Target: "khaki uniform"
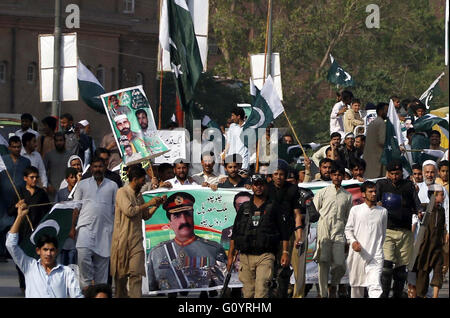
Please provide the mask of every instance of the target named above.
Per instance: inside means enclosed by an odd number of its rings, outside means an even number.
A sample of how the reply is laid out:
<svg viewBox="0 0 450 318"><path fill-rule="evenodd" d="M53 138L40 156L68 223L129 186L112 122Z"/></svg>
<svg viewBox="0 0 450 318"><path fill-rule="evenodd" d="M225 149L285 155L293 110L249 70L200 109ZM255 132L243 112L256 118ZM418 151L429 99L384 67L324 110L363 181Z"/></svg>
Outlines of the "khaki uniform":
<svg viewBox="0 0 450 318"><path fill-rule="evenodd" d="M345 112L344 117L344 129L345 133L352 132L354 132L355 127L360 125L364 125L364 122L361 117L358 111L356 114L353 110L354 109L349 109Z"/></svg>
<svg viewBox="0 0 450 318"><path fill-rule="evenodd" d="M239 279L243 284L242 292L244 298L268 298L270 285L273 275L274 269L275 255L272 253L265 253L258 255L242 254L241 252L240 256Z"/></svg>
<svg viewBox="0 0 450 318"><path fill-rule="evenodd" d="M128 185L117 190L115 209L114 230L112 239L111 256L111 275L114 277L116 286L116 297L128 297L137 298L142 296L141 286L142 284L142 276L145 276L145 259L143 243L142 220L146 220L150 218L148 211L142 212L139 211L139 206L145 203L140 193L137 197L132 187ZM126 288L127 280L129 283L129 293Z"/></svg>

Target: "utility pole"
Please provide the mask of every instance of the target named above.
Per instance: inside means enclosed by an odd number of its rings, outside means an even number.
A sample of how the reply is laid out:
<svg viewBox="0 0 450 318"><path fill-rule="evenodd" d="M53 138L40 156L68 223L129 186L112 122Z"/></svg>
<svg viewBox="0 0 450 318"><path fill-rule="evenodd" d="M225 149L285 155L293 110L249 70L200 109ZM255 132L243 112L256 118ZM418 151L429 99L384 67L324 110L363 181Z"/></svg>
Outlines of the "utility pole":
<svg viewBox="0 0 450 318"><path fill-rule="evenodd" d="M55 15L54 38L54 59L53 82L53 95L51 115L57 117L59 120L61 108L60 93L60 76L61 62L60 58L61 46L61 0L55 0Z"/></svg>
<svg viewBox="0 0 450 318"><path fill-rule="evenodd" d="M267 67L266 65L267 72L267 76L270 75L272 76L272 0L269 0L268 11L269 19L268 34L267 53Z"/></svg>

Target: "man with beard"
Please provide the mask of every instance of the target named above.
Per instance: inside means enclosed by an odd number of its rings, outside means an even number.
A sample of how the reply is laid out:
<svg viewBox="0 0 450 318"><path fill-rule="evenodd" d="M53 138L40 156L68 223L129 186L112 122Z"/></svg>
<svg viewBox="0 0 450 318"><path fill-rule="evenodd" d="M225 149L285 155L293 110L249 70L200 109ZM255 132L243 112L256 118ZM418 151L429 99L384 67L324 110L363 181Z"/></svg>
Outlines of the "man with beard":
<svg viewBox="0 0 450 318"><path fill-rule="evenodd" d="M48 183L47 191L50 197L53 198L58 190L61 183L65 177L65 171L66 167L65 164L69 159L72 153L66 150L65 139L65 135L61 132L57 132L54 136L54 140L55 148L49 152L44 156L44 164L46 168L47 173Z"/></svg>
<svg viewBox="0 0 450 318"><path fill-rule="evenodd" d="M147 112L143 109L138 109L135 114L136 116L142 132L142 136L145 142L147 142L153 140L155 136L159 136L157 134L157 129L155 125L153 119L150 123L150 127Z"/></svg>
<svg viewBox="0 0 450 318"><path fill-rule="evenodd" d="M388 298L393 279L393 298L403 298L403 291L407 276L406 268L409 263L412 251L414 238L411 231L412 217L413 214L418 214L419 203L414 185L409 179L403 179L401 162L395 160L387 164L387 178L376 181L377 202L388 210L388 220L385 241L383 245L384 259L381 281L383 292L380 298Z"/></svg>
<svg viewBox="0 0 450 318"><path fill-rule="evenodd" d="M182 161L183 160L178 160L174 165L173 171L175 176L171 179L167 180L164 182L160 184L160 187L172 188L176 188L181 187L185 185L197 185L197 183L192 179L193 178L188 176L189 168L188 164Z"/></svg>
<svg viewBox="0 0 450 318"><path fill-rule="evenodd" d="M201 163L203 170L200 172L196 174L192 175L192 179L198 184L200 184L205 187L209 187L209 186L214 184L218 184L219 180L219 176L217 176L214 172L214 164L215 166L214 153L212 152L206 152L201 155Z"/></svg>
<svg viewBox="0 0 450 318"><path fill-rule="evenodd" d="M319 167L319 172L320 173L316 174L314 181L331 181L330 173L331 171L331 167L333 162L334 161L328 158L324 158L320 160Z"/></svg>
<svg viewBox="0 0 450 318"><path fill-rule="evenodd" d="M74 197L74 201L83 200L76 227L77 235L76 245L78 256L78 264L80 271L80 286L83 290L94 281L95 284L107 283L108 277L108 268L110 255L114 216L114 209L116 194L118 188L116 183L104 177L106 165L102 158L95 157L91 163L91 167L92 177L81 181L75 191Z"/></svg>
<svg viewBox="0 0 450 318"><path fill-rule="evenodd" d="M220 179L218 185L213 185L215 184L210 185L211 189L215 190L218 188L230 188L243 187L250 188L249 181L247 178L243 178L239 173L241 169L242 164L241 163L241 158L239 154L234 154L226 157L224 165L227 176L226 178Z"/></svg>
<svg viewBox="0 0 450 318"><path fill-rule="evenodd" d="M144 140L140 138L139 137L136 133L131 130L131 125L126 114L121 114L114 117L114 121L116 124L116 126L120 133L121 137L123 136L126 137L132 147L133 153L137 153L146 152L146 148Z"/></svg>
<svg viewBox="0 0 450 318"><path fill-rule="evenodd" d="M145 258L143 245L142 220L148 220L154 213L161 203L165 202L167 196L156 197L145 203L140 191L145 183L146 171L138 165L130 166L128 173L130 183L117 191L115 210L113 239L111 249L111 275L115 281L116 290L115 295L119 298L130 297L139 299L142 295L142 276L145 276Z"/></svg>
<svg viewBox="0 0 450 318"><path fill-rule="evenodd" d="M218 243L196 236L194 232L194 208L195 198L191 195L185 192L176 192L167 198L163 206L171 228L175 234L175 238L171 240L163 242L152 248L148 257L149 290L163 290L178 289L201 288L210 287L217 283L221 284L223 281L214 282L215 274L217 268L215 268L216 262L220 262L225 265L227 261L224 248Z"/></svg>

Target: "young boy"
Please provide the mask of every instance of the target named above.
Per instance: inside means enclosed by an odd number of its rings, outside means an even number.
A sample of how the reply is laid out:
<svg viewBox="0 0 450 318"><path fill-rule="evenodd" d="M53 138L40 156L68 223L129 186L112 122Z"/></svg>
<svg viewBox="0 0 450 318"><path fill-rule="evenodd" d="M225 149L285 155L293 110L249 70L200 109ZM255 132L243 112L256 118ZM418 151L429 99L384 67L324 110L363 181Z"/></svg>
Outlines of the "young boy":
<svg viewBox="0 0 450 318"><path fill-rule="evenodd" d="M443 160L438 163L438 172L439 176L437 177L435 182L438 184L442 185L447 191L448 194L449 190L449 161L445 160Z"/></svg>
<svg viewBox="0 0 450 318"><path fill-rule="evenodd" d="M345 133L352 132L354 132L355 127L360 125L364 125L364 122L361 117L359 112L361 105L361 103L359 99L353 99L351 103L351 108L347 111L345 112L344 117L344 127Z"/></svg>
<svg viewBox="0 0 450 318"><path fill-rule="evenodd" d="M424 225L424 235L420 247L418 255L414 265L414 270L417 274L416 285L416 289L417 297L424 298L426 297L429 285L433 286L433 298L438 298L439 291L443 283L442 267L443 261L443 244L445 233L445 211L442 205L444 201L444 190L442 186L437 184L433 184L428 187L428 197L435 196L435 200L434 207L430 214L426 216L427 219ZM429 276L431 271L433 271L433 277L430 283ZM448 234L444 239L448 242Z"/></svg>
<svg viewBox="0 0 450 318"><path fill-rule="evenodd" d="M64 243L60 253L58 262L64 265L77 264L77 251L75 247L75 228L73 223L69 236ZM56 202L67 201L69 195L77 182L77 176L79 171L74 168L70 167L66 169L66 177L67 187L63 188L57 192L56 198ZM74 209L73 218L77 218L79 212L78 209Z"/></svg>

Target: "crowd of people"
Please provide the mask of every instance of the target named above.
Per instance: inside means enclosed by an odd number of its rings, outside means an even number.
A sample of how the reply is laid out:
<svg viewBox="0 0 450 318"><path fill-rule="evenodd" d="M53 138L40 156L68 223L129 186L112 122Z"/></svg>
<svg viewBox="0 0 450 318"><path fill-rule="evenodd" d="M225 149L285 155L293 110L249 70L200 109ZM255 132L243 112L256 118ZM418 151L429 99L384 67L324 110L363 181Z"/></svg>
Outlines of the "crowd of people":
<svg viewBox="0 0 450 318"><path fill-rule="evenodd" d="M368 126L361 111L362 104L349 90L343 90L331 110L329 140L316 149L307 148L308 156L288 132L277 141L278 153L271 152L271 124L257 143L263 150L256 163L254 151L243 142L241 135L246 118L242 108L234 107L223 130L224 146L218 148L215 142L194 139L186 144L188 158L179 158L174 162L148 166L137 164L125 168L125 175L121 175L121 156L113 133L106 134L97 148L90 132L90 124L86 119L75 123L71 114L61 115L59 125L54 117L43 118L41 134L32 129L32 114L22 114L21 127L0 150L5 168L0 174L0 262L12 257L17 269L20 287L26 297L112 297L136 297L142 297L142 277L146 275L146 261L143 243L142 220L148 220L162 204L170 223L192 218L193 202L190 197L174 198L163 196L144 202L142 192L158 189L180 189L188 185L199 185L215 191L220 188L245 188L252 191L249 200L240 205L232 228L228 252L222 260L230 271L238 253L240 262L239 278L244 287L230 290L232 297L256 298L271 297L306 297L314 284L291 285L290 280L293 273L297 284L300 280L297 263L300 254L305 253L304 234L307 230L306 216L310 223L317 222L317 246L312 260L318 264L318 297L387 298L392 294L394 298L437 297L448 272L448 149L441 148L440 131L416 132L412 126L407 131L408 143L403 150L411 167L410 173L404 161L393 160L385 165L380 161L384 150L388 103L365 105L377 113ZM70 200L82 202L73 212L71 231L63 244L50 236L40 236L36 243L37 260L25 255L19 244L29 236L55 203ZM426 113L426 108L418 99L404 100L392 96L399 119L409 125ZM408 152L415 140L428 142L429 148L446 152L444 156L437 158L418 152ZM363 204L354 205L352 196L342 185L343 179L359 182ZM180 246L203 243L192 231L190 236L177 236ZM312 182L327 182L325 186L314 194L303 185ZM200 164L194 161L194 142L201 145ZM70 263L78 266L79 276L75 275ZM342 284L341 280L347 272L349 284ZM176 209L173 202L176 198L181 200ZM148 268L149 276L154 274L153 268ZM175 129L172 122L167 129Z"/></svg>

